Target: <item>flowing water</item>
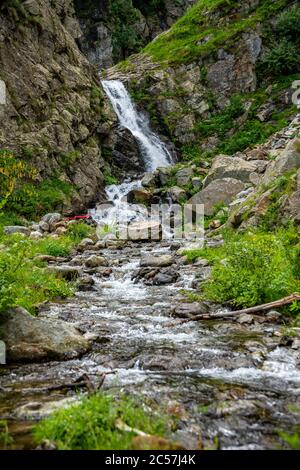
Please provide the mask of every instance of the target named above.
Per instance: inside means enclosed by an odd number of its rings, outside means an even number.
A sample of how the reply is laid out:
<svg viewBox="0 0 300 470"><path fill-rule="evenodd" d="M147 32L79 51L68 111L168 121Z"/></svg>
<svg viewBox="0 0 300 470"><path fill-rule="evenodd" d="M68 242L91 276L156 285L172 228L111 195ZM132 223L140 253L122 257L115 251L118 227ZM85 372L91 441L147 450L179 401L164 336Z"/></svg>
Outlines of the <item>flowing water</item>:
<svg viewBox="0 0 300 470"><path fill-rule="evenodd" d="M142 399L151 407L161 406L166 413L177 416L177 428L171 437L189 449L195 449L202 445L224 449L273 449L278 447L278 430L292 432L294 425L299 424L300 392L300 351L282 336L282 325L258 317L248 324L241 324L232 320L207 321L170 325L170 319L181 309L192 310L192 304L187 304L183 290L192 292L209 275L209 268L199 265L186 265L180 256L174 254L174 242L138 243L127 242L121 247L106 248L99 252L87 251L82 256L82 274L93 277L96 286L90 291L77 293L75 297L62 302L44 306L39 315L54 322L58 319L74 323L81 332L93 335L94 340L91 351L83 357L75 360L42 364L13 365L2 369L0 377L0 419L7 419L17 448L34 448L30 431L37 420L47 415L54 409L77 399L76 383L86 376L95 387L106 372L103 389L113 394L125 392ZM172 253L174 257L174 268L178 276L177 280L165 285L153 285L145 280L136 282L134 273L139 270L141 258L148 254L159 256ZM133 108L125 88L119 82L103 82L120 118L124 120L126 106L131 129L138 134L144 121L132 116ZM128 182L121 185L108 187L107 194L112 204L110 208L94 212L102 222L111 223L117 206L124 204L123 211L129 218L134 217L123 197L140 182ZM103 277L97 270L91 271L85 267L85 258L99 253L106 257L112 270L110 277ZM167 165L168 159L154 146L157 152L149 164L154 165L160 157ZM147 130L142 142L157 142ZM221 307L210 305L212 311ZM86 393L87 389L83 387L80 393Z"/></svg>

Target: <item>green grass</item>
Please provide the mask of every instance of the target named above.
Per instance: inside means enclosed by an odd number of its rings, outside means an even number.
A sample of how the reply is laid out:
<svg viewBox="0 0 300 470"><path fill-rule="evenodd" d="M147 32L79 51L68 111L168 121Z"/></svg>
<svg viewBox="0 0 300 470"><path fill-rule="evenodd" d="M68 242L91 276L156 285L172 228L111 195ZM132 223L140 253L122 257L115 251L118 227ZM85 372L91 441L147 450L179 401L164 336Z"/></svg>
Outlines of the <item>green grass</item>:
<svg viewBox="0 0 300 470"><path fill-rule="evenodd" d="M118 398L102 394L98 394L90 397L81 398L80 403L74 405L69 408L60 410L37 426L34 432L34 436L37 443L40 443L46 439L56 444L58 450L125 450L130 449L132 441L136 434L133 432L125 432L118 429L116 425L119 419L128 426L139 430L151 435L160 436L164 436L166 432L166 418L161 415L154 415L149 412L144 411L143 407L139 405L131 399L125 396Z"/></svg>
<svg viewBox="0 0 300 470"><path fill-rule="evenodd" d="M10 214L2 214L0 217L0 312L5 310L10 307L17 306L23 307L33 314L36 312L38 305L45 301L68 297L74 294L75 285L58 277L53 273L48 272L46 264L38 260L37 256L41 254L45 255L66 257L70 255L73 248L84 238L88 235L92 236L94 232L92 228L82 223L70 227L68 233L57 239L47 237L37 240L32 240L19 234L10 235L6 236L3 232L3 226L18 223L24 224L24 221L18 219L18 217Z"/></svg>
<svg viewBox="0 0 300 470"><path fill-rule="evenodd" d="M212 276L210 280L203 285L203 297L222 304L229 302L233 307L249 307L276 300L292 293L300 290L300 237L294 228L287 229L281 229L274 233L257 232L237 233L230 231L224 233L225 242L223 246L216 248L207 248L185 252L190 263L200 257L208 259L213 264Z"/></svg>
<svg viewBox="0 0 300 470"><path fill-rule="evenodd" d="M154 60L168 64L190 63L199 57L204 56L225 44L227 47L234 42L236 36L245 31L256 26L260 22L262 22L274 15L290 2L287 0L261 0L258 6L254 7L252 11L245 13L243 18L241 13L230 14L239 6L241 2L234 0L199 0L169 31L158 38L147 46L144 51L153 57ZM229 16L230 22L226 21ZM220 15L215 14L220 11Z"/></svg>

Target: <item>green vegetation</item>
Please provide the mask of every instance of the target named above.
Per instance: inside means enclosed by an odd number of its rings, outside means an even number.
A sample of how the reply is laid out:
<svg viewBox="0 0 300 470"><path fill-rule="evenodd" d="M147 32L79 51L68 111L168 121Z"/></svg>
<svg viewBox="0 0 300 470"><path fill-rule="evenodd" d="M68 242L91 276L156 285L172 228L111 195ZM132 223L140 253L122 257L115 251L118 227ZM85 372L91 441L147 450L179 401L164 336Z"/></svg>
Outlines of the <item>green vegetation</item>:
<svg viewBox="0 0 300 470"><path fill-rule="evenodd" d="M230 15L230 12L240 6L240 2L233 0L199 0L167 33L161 36L146 47L144 51L149 54L156 60L167 64L190 63L200 56L204 56L222 46L226 45L226 49L233 44L237 35L254 27L259 23L264 21L274 15L290 2L287 0L261 0L258 6L253 7L250 11L244 10L244 13Z"/></svg>
<svg viewBox="0 0 300 470"><path fill-rule="evenodd" d="M13 443L13 440L8 430L7 420L1 420L0 423L0 448L1 448L5 450Z"/></svg>
<svg viewBox="0 0 300 470"><path fill-rule="evenodd" d="M158 436L163 436L166 432L166 419L160 415L154 415L144 411L143 407L139 405L129 398L125 396L118 398L108 395L100 394L80 399L79 403L74 405L69 408L59 410L36 427L34 434L36 442L39 443L46 439L55 444L59 450L126 450L131 448L132 439L136 436L136 432L121 431L122 425L126 425L131 428L137 429L148 434Z"/></svg>
<svg viewBox="0 0 300 470"><path fill-rule="evenodd" d="M209 260L213 265L212 278L203 285L203 296L213 301L224 303L228 302L235 307L249 307L263 303L276 300L300 289L300 239L296 230L291 228L284 230L279 230L275 233L254 232L242 233L236 233L229 231L224 233L225 242L223 246L216 248L207 248L189 251L186 254L190 262L201 256Z"/></svg>
<svg viewBox="0 0 300 470"><path fill-rule="evenodd" d="M118 184L118 179L116 177L112 176L111 172L109 168L105 168L103 171L103 174L105 185L109 186L110 185Z"/></svg>
<svg viewBox="0 0 300 470"><path fill-rule="evenodd" d="M69 227L67 234L57 239L46 237L39 240L31 240L19 234L10 235L6 236L3 232L3 227L8 224L24 224L24 221L19 219L17 215L7 213L0 215L0 312L17 305L26 308L30 313L35 313L38 305L46 300L52 300L58 298L64 298L70 296L74 293L74 287L73 283L69 283L52 273L48 272L46 265L37 258L38 254L54 256L68 257L75 245L87 236L93 236L94 231L93 228L81 223Z"/></svg>

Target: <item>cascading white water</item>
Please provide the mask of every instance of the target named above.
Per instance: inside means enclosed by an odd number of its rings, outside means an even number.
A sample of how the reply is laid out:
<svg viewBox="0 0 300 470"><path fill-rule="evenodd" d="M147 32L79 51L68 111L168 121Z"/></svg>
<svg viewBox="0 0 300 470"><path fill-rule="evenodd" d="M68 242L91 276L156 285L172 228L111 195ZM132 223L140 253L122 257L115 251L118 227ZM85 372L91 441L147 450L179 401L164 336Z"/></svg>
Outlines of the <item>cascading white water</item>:
<svg viewBox="0 0 300 470"><path fill-rule="evenodd" d="M115 80L110 81L102 81L102 85L118 117L119 121L122 126L130 131L137 141L147 171L153 171L159 167L168 167L172 162L172 158L170 153L165 145L151 129L147 118L142 114L137 112L129 94L121 81ZM92 217L101 225L113 226L116 220L121 218L124 223L128 223L132 221L144 220L147 216L147 212L142 206L138 209L136 205L127 204L126 196L130 191L141 187L141 180L125 182L119 185L113 185L106 188L107 199L113 204L107 208L102 205L91 211Z"/></svg>
<svg viewBox="0 0 300 470"><path fill-rule="evenodd" d="M144 161L147 171L154 171L156 168L169 166L172 162L172 158L164 143L161 142L159 138L150 128L148 120L143 114L137 112L128 92L122 82L117 80L110 81L102 81L103 88L109 98L122 126L129 130L135 138L139 145L142 157Z"/></svg>

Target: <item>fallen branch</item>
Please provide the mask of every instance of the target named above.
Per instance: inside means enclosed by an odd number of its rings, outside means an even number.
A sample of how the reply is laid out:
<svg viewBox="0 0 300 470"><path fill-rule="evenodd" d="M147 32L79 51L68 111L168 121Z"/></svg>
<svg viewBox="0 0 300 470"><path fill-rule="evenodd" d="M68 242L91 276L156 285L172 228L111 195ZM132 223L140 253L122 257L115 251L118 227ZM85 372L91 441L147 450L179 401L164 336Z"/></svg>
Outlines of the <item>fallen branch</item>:
<svg viewBox="0 0 300 470"><path fill-rule="evenodd" d="M195 315L187 319L180 320L175 322L166 324L165 327L175 326L195 321L204 320L220 319L225 318L230 318L234 317L238 315L246 314L250 314L272 310L274 308L278 308L292 303L296 301L300 301L300 294L294 292L294 294L272 302L248 308L236 311L215 313L216 314L203 314Z"/></svg>

